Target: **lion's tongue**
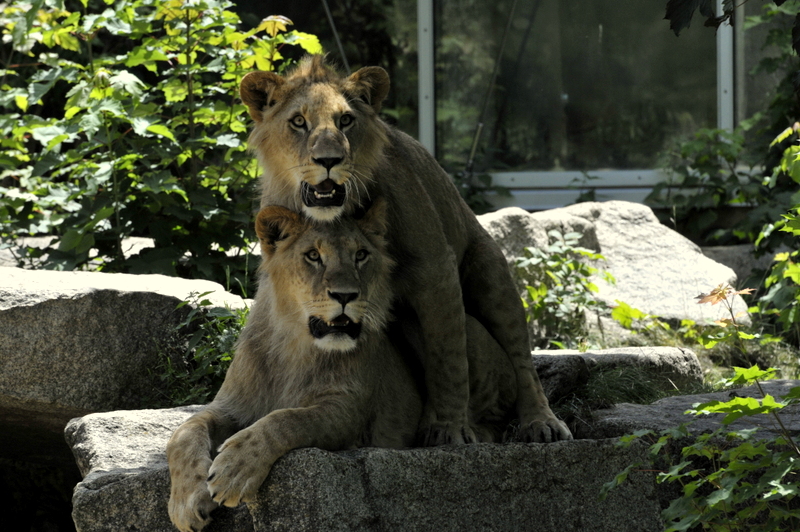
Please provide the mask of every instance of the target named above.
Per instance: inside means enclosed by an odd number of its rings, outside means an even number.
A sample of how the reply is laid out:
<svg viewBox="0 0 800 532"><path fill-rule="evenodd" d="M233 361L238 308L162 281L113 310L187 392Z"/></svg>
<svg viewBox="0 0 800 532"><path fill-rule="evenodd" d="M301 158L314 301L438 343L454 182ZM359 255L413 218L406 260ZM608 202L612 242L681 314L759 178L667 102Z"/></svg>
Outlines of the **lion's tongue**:
<svg viewBox="0 0 800 532"><path fill-rule="evenodd" d="M350 320L346 315L342 314L336 318L331 321L331 325L338 326L345 326L349 324Z"/></svg>
<svg viewBox="0 0 800 532"><path fill-rule="evenodd" d="M330 179L327 179L317 185L311 187L317 192L321 194L328 194L333 190L335 185L334 181Z"/></svg>

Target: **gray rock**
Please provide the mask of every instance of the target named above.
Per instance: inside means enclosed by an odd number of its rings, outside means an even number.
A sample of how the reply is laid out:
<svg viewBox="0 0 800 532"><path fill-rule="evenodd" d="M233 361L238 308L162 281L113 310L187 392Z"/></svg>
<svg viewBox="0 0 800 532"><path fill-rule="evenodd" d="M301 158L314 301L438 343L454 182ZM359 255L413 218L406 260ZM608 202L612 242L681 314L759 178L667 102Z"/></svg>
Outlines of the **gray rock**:
<svg viewBox="0 0 800 532"><path fill-rule="evenodd" d="M500 246L504 254L512 265L514 258L521 256L525 247L545 247L549 242L548 231L557 230L563 234L574 232L580 233L582 237L580 241L581 246L598 252L599 246L593 224L585 219L571 215L562 209L557 209L539 212L532 214L518 207L511 207L478 216L480 223Z"/></svg>
<svg viewBox="0 0 800 532"><path fill-rule="evenodd" d="M584 246L596 250L606 257L606 262L596 265L614 276L616 284L610 285L598 277L599 298L613 307L616 300L622 301L648 314L667 319L691 319L699 323L707 323L728 316L722 305L698 305L694 297L702 293L707 293L722 283L737 284L733 270L704 256L699 247L676 232L660 223L650 208L640 204L620 201L582 203L563 208L531 214L516 208L503 209L491 214L478 217L481 223L499 243L509 261L522 255L522 248L531 245L543 246L546 242L543 236L548 229L559 228L562 232L577 231L587 235ZM733 312L746 311L739 319L744 323L750 323L746 313L747 305L736 295Z"/></svg>
<svg viewBox="0 0 800 532"><path fill-rule="evenodd" d="M769 270L773 262L774 253L768 253L757 258L754 253L754 246L751 244L742 244L740 245L718 246L701 247L702 252L705 256L734 270L739 281L742 282L755 273L760 270ZM789 248L781 250L786 252Z"/></svg>
<svg viewBox="0 0 800 532"><path fill-rule="evenodd" d="M744 388L713 393L668 397L657 401L650 405L640 405L624 403L616 405L612 408L595 412L595 420L589 424L579 427L576 437L587 438L611 438L645 429L657 432L691 422L690 430L694 434L711 432L719 427L724 414L713 414L697 417L685 413L692 405L713 401L727 401L736 396L745 397L761 397L756 385ZM773 419L766 416L741 417L729 426L732 431L758 426L761 437L774 437L778 435L778 429ZM800 380L773 380L762 383L762 387L766 393L778 399L787 394L792 387L800 386ZM796 434L800 431L800 404L780 409L780 416L789 431Z"/></svg>
<svg viewBox="0 0 800 532"><path fill-rule="evenodd" d="M655 380L658 387L663 390L688 389L703 383L703 372L698 359L694 352L688 349L673 347L621 347L603 350L589 351L583 354L590 371L600 367L611 369L627 366L634 366L644 370Z"/></svg>
<svg viewBox="0 0 800 532"><path fill-rule="evenodd" d="M551 404L577 390L588 381L590 373L585 358L579 354L566 354L556 350L539 350L533 352L532 361L544 389L545 394Z"/></svg>
<svg viewBox="0 0 800 532"><path fill-rule="evenodd" d="M604 501L597 500L601 486L629 464L644 457L642 447L618 449L611 440L588 440L547 444L482 444L406 450L365 449L333 453L315 449L294 450L278 461L253 504L232 509L217 509L209 532L222 530L289 531L499 530L582 531L662 531L653 472L638 472ZM91 415L71 421L65 433L87 477L74 489L73 516L78 532L117 530L172 531L166 509L170 485L163 451L170 434L190 412L184 409L143 412L116 412Z"/></svg>
<svg viewBox="0 0 800 532"><path fill-rule="evenodd" d="M691 389L703 383L703 372L696 355L689 349L669 347L623 347L582 352L574 350L538 350L533 352L533 362L544 388L549 401L553 402L567 395L586 383L591 372L601 370L609 370L626 366L633 366L645 371L659 390L667 391Z"/></svg>
<svg viewBox="0 0 800 532"><path fill-rule="evenodd" d="M142 392L152 386L152 378L147 371L157 366L159 351L169 339L183 315L175 307L192 293L213 292L206 297L216 305L242 306L242 299L225 292L220 285L209 281L193 281L157 275L135 275L82 272L35 271L4 267L0 272L0 405L9 402L34 402L70 409L81 413L139 406Z"/></svg>
<svg viewBox="0 0 800 532"><path fill-rule="evenodd" d="M0 268L0 429L14 437L0 438L0 455L39 462L70 454L63 442L63 428L69 419L93 411L141 407L145 398L164 386L154 373L160 360L160 355L188 310L176 311L176 306L192 293L213 292L207 296L215 305L243 306L241 298L225 293L220 285L207 281L192 281L156 275L139 276L90 272L63 272Z"/></svg>

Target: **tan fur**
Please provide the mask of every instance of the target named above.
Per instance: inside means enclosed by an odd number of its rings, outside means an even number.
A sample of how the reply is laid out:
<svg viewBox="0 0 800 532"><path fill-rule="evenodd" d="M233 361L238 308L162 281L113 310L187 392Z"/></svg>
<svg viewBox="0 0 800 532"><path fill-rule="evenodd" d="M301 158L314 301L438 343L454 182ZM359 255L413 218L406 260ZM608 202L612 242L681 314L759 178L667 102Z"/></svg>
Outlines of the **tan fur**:
<svg viewBox="0 0 800 532"><path fill-rule="evenodd" d="M206 408L186 421L172 436L166 448L171 478L170 517L180 531L198 531L210 521L210 512L219 505L234 506L252 499L277 459L293 448L314 446L334 451L358 446L401 447L412 445L423 406L410 372L384 333L391 297L389 282L392 262L386 252L384 213L378 204L360 221L337 222L319 226L282 207L266 207L258 214L257 227L263 254L259 288L245 328L239 340L234 359L219 393ZM356 341L343 333L318 339L310 333L309 317L319 317L328 323L343 314L363 326ZM334 299L348 293L355 299Z"/></svg>
<svg viewBox="0 0 800 532"><path fill-rule="evenodd" d="M387 73L378 67L365 67L348 77L339 76L318 56L302 61L296 70L284 77L268 72L253 72L244 77L239 92L255 123L248 143L263 167L262 205L279 204L325 222L358 212L376 198L384 198L389 205L387 238L390 253L398 263L392 280L397 320L414 346L424 368L427 398L419 434L425 444L475 441L469 421L470 382L467 351L467 314L473 315L503 349L514 370L518 395L516 411L521 423L520 436L525 441L549 441L572 438L566 426L553 415L531 362L526 323L520 299L501 251L476 219L449 178L429 153L416 141L381 122L377 114L390 86ZM305 205L300 192L329 180L346 188L344 205Z"/></svg>

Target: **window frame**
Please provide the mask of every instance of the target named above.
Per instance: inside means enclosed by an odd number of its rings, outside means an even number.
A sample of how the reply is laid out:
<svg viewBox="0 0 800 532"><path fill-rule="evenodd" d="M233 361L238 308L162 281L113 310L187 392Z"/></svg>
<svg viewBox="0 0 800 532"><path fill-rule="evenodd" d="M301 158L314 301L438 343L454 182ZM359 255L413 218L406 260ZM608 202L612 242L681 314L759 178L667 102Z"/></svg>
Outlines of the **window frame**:
<svg viewBox="0 0 800 532"><path fill-rule="evenodd" d="M541 210L560 207L574 202L580 192L594 188L596 200L601 201L610 199L642 202L654 185L666 179L666 174L661 169L645 168L630 170L548 171L501 172L492 173L493 184L508 188L513 196L490 196L490 201L498 208L516 206L529 210ZM418 139L428 151L435 155L436 108L434 46L434 0L417 0L419 121ZM717 31L717 128L733 130L736 119L736 106L737 86L735 82L736 64L735 41L742 41L734 38L734 27L725 22ZM735 14L737 21L743 19L743 5L737 5ZM722 13L722 0L716 0L716 13ZM741 31L742 24L736 24L737 31Z"/></svg>

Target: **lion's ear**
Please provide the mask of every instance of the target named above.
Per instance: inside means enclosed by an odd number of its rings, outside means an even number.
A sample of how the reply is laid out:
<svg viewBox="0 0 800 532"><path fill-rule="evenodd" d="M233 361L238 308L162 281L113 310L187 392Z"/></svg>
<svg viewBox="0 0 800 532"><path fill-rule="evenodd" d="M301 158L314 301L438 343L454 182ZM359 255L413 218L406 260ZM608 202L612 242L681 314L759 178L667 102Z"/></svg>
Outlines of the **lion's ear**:
<svg viewBox="0 0 800 532"><path fill-rule="evenodd" d="M267 206L260 210L256 218L256 232L261 244L262 253L270 257L276 248L276 243L300 231L303 225L303 221L300 214L281 206Z"/></svg>
<svg viewBox="0 0 800 532"><path fill-rule="evenodd" d="M376 112L380 111L381 104L386 97L389 91L390 85L389 77L386 71L380 67L372 66L374 67L364 67L349 76L345 84L345 91L369 104Z"/></svg>
<svg viewBox="0 0 800 532"><path fill-rule="evenodd" d="M388 229L388 208L387 203L384 198L380 197L375 200L371 206L357 222L362 231L368 235L374 235L382 238L386 236Z"/></svg>
<svg viewBox="0 0 800 532"><path fill-rule="evenodd" d="M240 96L243 102L248 108L250 116L257 122L262 121L262 112L265 107L274 105L274 101L275 91L285 83L284 78L272 72L256 71L245 75L240 85Z"/></svg>

